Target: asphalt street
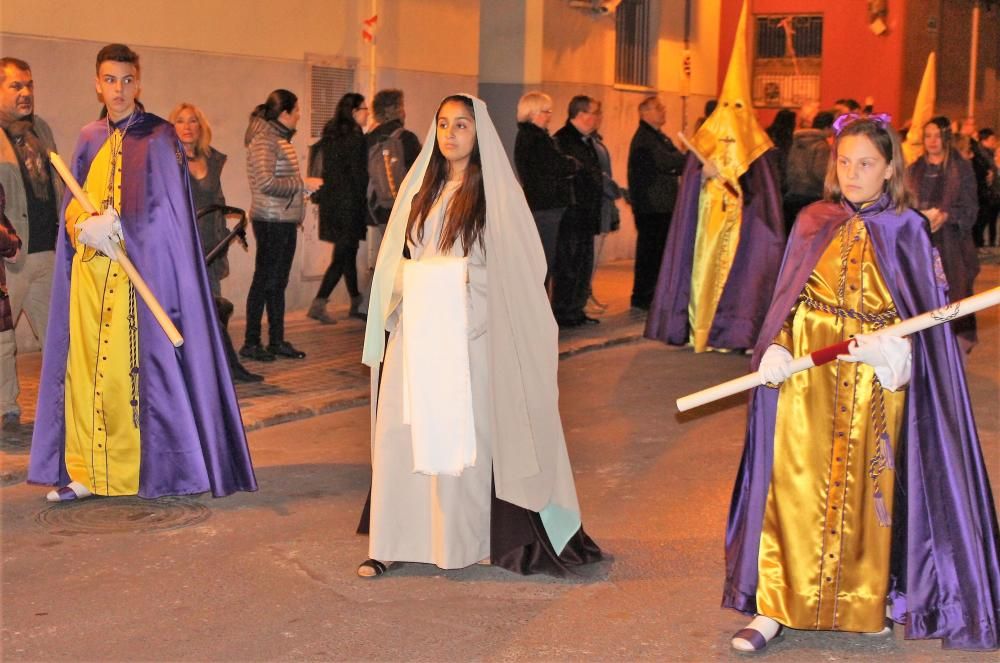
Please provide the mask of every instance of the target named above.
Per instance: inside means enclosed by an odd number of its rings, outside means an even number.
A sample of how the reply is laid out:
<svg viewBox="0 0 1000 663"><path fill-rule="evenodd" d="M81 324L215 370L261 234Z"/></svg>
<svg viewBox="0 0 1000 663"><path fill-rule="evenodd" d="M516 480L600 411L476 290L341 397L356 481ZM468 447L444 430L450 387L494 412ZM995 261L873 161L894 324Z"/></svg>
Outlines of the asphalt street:
<svg viewBox="0 0 1000 663"><path fill-rule="evenodd" d="M676 397L742 373L748 364L745 355L695 354L647 341L634 341L570 355L560 363L561 407L586 528L609 557L572 580L519 576L483 565L452 572L417 564L401 565L375 581L357 578L354 569L367 555L367 540L354 532L369 483L368 409L356 407L255 430L249 437L261 490L217 500L207 496L144 501L137 498L93 499L52 507L44 502L45 489L20 482L2 487L2 659L12 661L237 661L279 660L408 661L735 660L728 637L746 623L743 616L720 608L725 519L744 434L745 398L737 397L679 416L674 410ZM997 653L944 652L937 641L905 641L900 627L889 637L793 631L758 658L771 660L998 661ZM987 463L994 485L1000 484L1000 326L996 309L979 317L982 340L969 363L969 382Z"/></svg>

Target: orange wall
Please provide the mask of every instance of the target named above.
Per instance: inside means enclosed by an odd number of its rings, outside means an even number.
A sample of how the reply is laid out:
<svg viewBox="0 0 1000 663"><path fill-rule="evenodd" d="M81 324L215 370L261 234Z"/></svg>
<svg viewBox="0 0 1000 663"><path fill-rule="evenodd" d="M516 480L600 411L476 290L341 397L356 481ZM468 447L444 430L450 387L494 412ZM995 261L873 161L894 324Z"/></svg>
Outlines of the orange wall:
<svg viewBox="0 0 1000 663"><path fill-rule="evenodd" d="M821 75L820 102L822 107L829 108L837 98L850 97L863 103L866 96L874 97L876 111L889 112L901 122L911 111L901 109L904 30L907 0L893 0L889 5L888 32L876 37L868 27L867 3L859 0L832 2L820 0L749 0L749 36L752 41L752 18L754 14L796 14L811 13L824 15L823 54ZM743 0L721 0L720 47L718 82L720 88L726 72L739 15ZM758 112L762 123L767 127L776 111L762 108Z"/></svg>

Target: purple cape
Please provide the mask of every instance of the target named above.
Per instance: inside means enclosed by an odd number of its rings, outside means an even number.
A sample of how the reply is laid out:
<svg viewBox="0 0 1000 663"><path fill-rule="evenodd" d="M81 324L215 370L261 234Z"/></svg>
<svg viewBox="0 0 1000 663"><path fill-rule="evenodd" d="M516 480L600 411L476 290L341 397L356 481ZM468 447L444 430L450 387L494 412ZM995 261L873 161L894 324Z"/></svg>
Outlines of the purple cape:
<svg viewBox="0 0 1000 663"><path fill-rule="evenodd" d="M709 335L708 343L712 348L746 349L753 346L770 299L785 243L782 202L773 163L775 152L770 150L754 161L740 180L744 202L739 242L732 267L722 293ZM688 310L701 185L701 163L690 154L682 178L680 194L674 210L654 297L648 316L644 336L673 345L686 345L690 332Z"/></svg>
<svg viewBox="0 0 1000 663"><path fill-rule="evenodd" d="M1000 617L1000 569L996 512L973 417L960 352L950 325L945 324L911 335L913 356L912 369L900 439L893 442L897 456L889 593L894 621L905 622L906 638L941 638L943 647L981 650L997 648ZM759 543L770 480L778 389L759 387L752 393L744 453L734 488L726 535L727 574L722 605L747 613L756 613ZM884 198L861 213L870 235L879 267L902 319L945 305L944 285L935 278L933 252L925 219L911 209L897 215ZM777 333L834 233L855 212L836 203L820 202L805 208L794 226L779 279L753 357L754 369Z"/></svg>
<svg viewBox="0 0 1000 663"><path fill-rule="evenodd" d="M197 234L186 164L172 126L161 118L137 109L138 116L126 132L123 155L121 219L128 255L186 341L175 350L141 298L137 297L139 345L140 468L139 495L146 498L211 491L217 497L240 490L251 491L257 488L234 387L229 372ZM72 260L75 252L65 231L65 215L60 215L48 332L44 353L28 477L30 484L64 485L70 481L65 465L65 375L69 342L69 303ZM70 168L80 182L84 181L95 155L108 138L108 125L102 119L83 127Z"/></svg>

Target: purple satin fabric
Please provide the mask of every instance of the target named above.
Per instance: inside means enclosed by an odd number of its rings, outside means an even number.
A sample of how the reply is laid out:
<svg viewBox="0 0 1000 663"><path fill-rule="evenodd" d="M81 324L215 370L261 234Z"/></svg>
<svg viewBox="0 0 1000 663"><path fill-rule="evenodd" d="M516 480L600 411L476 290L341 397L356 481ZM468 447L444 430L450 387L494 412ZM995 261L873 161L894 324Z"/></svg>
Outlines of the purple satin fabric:
<svg viewBox="0 0 1000 663"><path fill-rule="evenodd" d="M910 336L913 343L913 370L908 390L904 429L897 452L896 497L894 507L889 596L894 620L906 624L906 638L941 638L943 648L986 650L997 648L1000 619L1000 540L994 503L974 421L958 344L947 323ZM727 575L722 606L755 613L760 535L773 459L773 442L778 389L756 388L752 394L744 453L734 488L726 536ZM948 300L933 274L933 255L925 219L912 210L897 214L884 199L862 212L880 269L902 319L942 306ZM778 332L827 244L853 211L833 203L821 202L804 209L794 226L773 299L756 346L752 366L756 368L764 351Z"/></svg>
<svg viewBox="0 0 1000 663"><path fill-rule="evenodd" d="M711 327L708 344L714 348L745 349L753 346L769 303L785 243L781 194L774 166L775 152L770 150L754 162L740 180L744 203L739 245ZM688 309L701 184L701 163L690 154L682 178L680 193L674 211L654 297L650 308L644 336L672 345L685 345L689 339Z"/></svg>
<svg viewBox="0 0 1000 663"><path fill-rule="evenodd" d="M187 167L172 126L158 116L142 113L127 130L123 155L121 220L129 257L186 341L182 347L175 350L142 300L137 296L139 337L140 467L139 496L147 498L211 491L216 497L257 488L235 391L230 376L196 230ZM46 340L28 476L30 484L61 485L70 481L65 466L65 375L69 338L69 293L73 250L61 215L56 251L48 335ZM70 168L80 182L84 180L94 157L107 138L107 125L102 119L83 128Z"/></svg>

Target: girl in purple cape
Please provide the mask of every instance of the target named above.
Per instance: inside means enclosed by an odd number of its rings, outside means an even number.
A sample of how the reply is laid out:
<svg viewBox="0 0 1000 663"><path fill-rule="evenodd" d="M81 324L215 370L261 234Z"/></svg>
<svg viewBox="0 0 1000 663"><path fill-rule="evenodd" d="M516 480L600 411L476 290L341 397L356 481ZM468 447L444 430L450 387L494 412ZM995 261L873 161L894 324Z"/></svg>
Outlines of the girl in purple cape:
<svg viewBox="0 0 1000 663"><path fill-rule="evenodd" d="M864 119L849 115L838 119L833 154L826 181L826 200L805 208L795 223L773 298L752 361L764 383L752 396L745 450L734 491L726 537L727 573L723 605L756 616L730 643L736 651L757 652L782 635L783 629L848 631L891 636L893 622L905 625L906 638L942 638L944 648L996 649L1000 593L997 522L955 336L947 324L904 338L869 333L947 302L939 258L931 246L926 219L910 209L898 136L883 115ZM790 359L850 338L856 340L839 360L791 376Z"/></svg>

